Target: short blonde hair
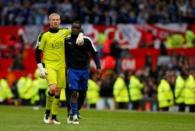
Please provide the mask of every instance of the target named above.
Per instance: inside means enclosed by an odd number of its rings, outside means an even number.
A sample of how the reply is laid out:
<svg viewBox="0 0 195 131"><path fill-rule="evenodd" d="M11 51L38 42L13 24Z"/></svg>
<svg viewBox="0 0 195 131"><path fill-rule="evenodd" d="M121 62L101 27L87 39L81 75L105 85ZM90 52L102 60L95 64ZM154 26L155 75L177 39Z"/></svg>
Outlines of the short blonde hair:
<svg viewBox="0 0 195 131"><path fill-rule="evenodd" d="M51 13L49 16L49 20L54 16L59 16L60 19L60 15L57 13Z"/></svg>

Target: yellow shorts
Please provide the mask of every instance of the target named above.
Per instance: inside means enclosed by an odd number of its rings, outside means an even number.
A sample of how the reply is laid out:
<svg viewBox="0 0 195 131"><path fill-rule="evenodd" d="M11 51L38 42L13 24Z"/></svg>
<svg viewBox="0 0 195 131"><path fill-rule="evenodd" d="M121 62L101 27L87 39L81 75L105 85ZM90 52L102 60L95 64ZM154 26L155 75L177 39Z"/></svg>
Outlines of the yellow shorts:
<svg viewBox="0 0 195 131"><path fill-rule="evenodd" d="M60 88L66 88L66 77L65 73L66 75L65 69L65 65L61 65L63 64L55 66L51 64L47 63L47 65L45 62L45 67L47 72L47 76L46 78L48 82L48 85L57 84L57 87Z"/></svg>

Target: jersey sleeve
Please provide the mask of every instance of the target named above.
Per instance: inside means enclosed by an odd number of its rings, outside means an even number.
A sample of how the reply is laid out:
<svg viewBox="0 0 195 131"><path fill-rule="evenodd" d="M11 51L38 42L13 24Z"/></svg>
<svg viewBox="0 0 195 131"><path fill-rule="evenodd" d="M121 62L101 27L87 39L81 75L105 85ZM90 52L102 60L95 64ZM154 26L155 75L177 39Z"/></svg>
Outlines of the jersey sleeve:
<svg viewBox="0 0 195 131"><path fill-rule="evenodd" d="M37 45L38 49L43 50L45 46L46 40L46 38L43 33L41 34L40 34L37 41Z"/></svg>
<svg viewBox="0 0 195 131"><path fill-rule="evenodd" d="M87 45L88 49L91 54L96 54L98 51L95 46L92 40L88 37L84 36L85 41Z"/></svg>
<svg viewBox="0 0 195 131"><path fill-rule="evenodd" d="M65 38L71 34L71 29L67 28L62 28L65 36Z"/></svg>
<svg viewBox="0 0 195 131"><path fill-rule="evenodd" d="M97 70L98 69L101 69L100 59L99 56L98 51L95 46L92 40L88 37L84 37L86 41L86 43L88 47L89 51L92 55L93 58L96 65Z"/></svg>

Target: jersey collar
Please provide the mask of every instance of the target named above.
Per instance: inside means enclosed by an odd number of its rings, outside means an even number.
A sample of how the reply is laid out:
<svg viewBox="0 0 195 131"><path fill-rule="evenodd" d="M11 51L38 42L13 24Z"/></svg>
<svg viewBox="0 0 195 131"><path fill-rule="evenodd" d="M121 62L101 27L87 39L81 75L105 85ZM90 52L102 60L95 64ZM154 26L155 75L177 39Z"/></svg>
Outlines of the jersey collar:
<svg viewBox="0 0 195 131"><path fill-rule="evenodd" d="M49 32L53 33L57 33L59 30L59 28L49 28Z"/></svg>

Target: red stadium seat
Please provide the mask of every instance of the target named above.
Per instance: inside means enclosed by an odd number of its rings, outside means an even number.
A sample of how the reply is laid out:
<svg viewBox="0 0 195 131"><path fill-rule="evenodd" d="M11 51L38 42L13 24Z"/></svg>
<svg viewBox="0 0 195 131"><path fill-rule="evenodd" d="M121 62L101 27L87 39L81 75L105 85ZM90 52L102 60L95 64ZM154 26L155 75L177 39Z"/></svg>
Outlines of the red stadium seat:
<svg viewBox="0 0 195 131"><path fill-rule="evenodd" d="M6 77L7 73L9 69L13 63L13 59L8 59L2 58L4 59L0 59L0 78L5 77Z"/></svg>

